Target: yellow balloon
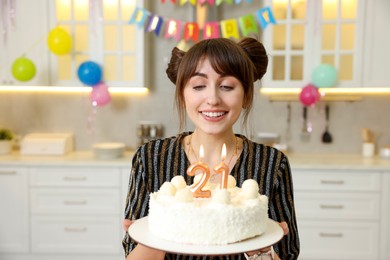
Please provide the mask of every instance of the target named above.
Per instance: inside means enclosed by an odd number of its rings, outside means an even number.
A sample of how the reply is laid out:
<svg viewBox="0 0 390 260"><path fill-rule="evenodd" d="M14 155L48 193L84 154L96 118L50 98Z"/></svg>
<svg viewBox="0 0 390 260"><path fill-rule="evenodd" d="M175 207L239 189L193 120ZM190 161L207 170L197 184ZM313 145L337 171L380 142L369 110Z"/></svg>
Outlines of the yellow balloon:
<svg viewBox="0 0 390 260"><path fill-rule="evenodd" d="M55 28L51 30L49 34L47 39L47 43L49 48L53 53L58 55L62 55L66 54L70 52L72 47L72 39L69 33L65 30L59 27L55 27Z"/></svg>

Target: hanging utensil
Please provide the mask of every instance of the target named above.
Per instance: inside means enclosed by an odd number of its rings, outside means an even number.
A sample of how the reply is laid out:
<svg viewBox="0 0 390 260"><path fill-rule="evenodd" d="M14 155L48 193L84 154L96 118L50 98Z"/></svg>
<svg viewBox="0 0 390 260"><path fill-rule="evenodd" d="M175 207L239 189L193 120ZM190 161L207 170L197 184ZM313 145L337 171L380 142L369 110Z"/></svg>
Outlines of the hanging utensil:
<svg viewBox="0 0 390 260"><path fill-rule="evenodd" d="M288 102L287 107L287 117L285 138L287 141L291 140L291 106L290 102Z"/></svg>
<svg viewBox="0 0 390 260"><path fill-rule="evenodd" d="M325 126L325 130L322 136L322 142L325 143L331 143L333 138L329 131L329 110L330 108L328 104L326 104L325 109L325 120L326 118Z"/></svg>
<svg viewBox="0 0 390 260"><path fill-rule="evenodd" d="M301 136L301 140L305 142L308 142L310 139L310 132L308 128L309 124L308 126L307 113L307 107L305 106L303 106L303 115L302 113L303 121Z"/></svg>

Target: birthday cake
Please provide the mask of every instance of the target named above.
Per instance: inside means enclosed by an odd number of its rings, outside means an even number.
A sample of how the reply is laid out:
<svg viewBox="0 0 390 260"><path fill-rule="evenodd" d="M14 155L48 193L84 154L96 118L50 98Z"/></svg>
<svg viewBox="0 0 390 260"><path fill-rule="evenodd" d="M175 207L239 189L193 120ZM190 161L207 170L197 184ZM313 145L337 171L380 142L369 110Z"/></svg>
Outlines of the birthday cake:
<svg viewBox="0 0 390 260"><path fill-rule="evenodd" d="M236 181L233 176L229 175L227 181L227 187L222 189L217 185L207 183L203 189L210 190L210 197L195 197L193 191L192 186L187 186L183 176L175 176L170 182L166 182L161 186L159 191L150 194L148 223L150 231L155 235L170 241L181 243L201 245L222 245L237 242L263 234L267 228L268 216L268 197L264 195L260 195L258 191L259 188L257 182L252 179L245 180L241 188L236 186ZM196 177L194 183L198 181Z"/></svg>

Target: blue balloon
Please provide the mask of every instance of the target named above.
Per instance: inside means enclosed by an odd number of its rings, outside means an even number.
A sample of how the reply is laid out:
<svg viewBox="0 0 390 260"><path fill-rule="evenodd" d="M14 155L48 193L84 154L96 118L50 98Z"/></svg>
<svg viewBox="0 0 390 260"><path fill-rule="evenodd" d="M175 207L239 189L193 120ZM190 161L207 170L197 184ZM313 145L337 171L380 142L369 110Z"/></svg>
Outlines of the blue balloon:
<svg viewBox="0 0 390 260"><path fill-rule="evenodd" d="M92 61L87 61L80 64L80 65L78 69L78 76L81 82L87 85L92 86L96 85L97 84L101 81L102 77L102 70L99 64L96 63Z"/></svg>
<svg viewBox="0 0 390 260"><path fill-rule="evenodd" d="M321 64L314 69L312 73L312 83L316 86L322 88L328 87L332 87L336 85L337 79L338 78L337 71L332 65L326 64Z"/></svg>

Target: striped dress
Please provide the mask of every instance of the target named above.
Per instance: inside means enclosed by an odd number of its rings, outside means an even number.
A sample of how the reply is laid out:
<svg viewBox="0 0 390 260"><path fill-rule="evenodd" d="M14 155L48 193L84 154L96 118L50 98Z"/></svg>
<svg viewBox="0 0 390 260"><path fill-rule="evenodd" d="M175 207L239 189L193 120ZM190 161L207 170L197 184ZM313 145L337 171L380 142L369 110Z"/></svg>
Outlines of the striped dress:
<svg viewBox="0 0 390 260"><path fill-rule="evenodd" d="M238 187L247 179L255 179L259 184L259 192L268 196L269 200L269 217L278 222L287 221L290 233L273 247L282 260L289 259L297 259L299 252L299 239L294 207L292 179L288 159L283 153L271 147L253 142L241 135L237 135L243 142L243 150L230 174L236 178ZM135 220L147 216L148 212L149 193L157 191L165 181L170 181L175 175L183 175L188 185L193 182L193 177L187 175L186 171L190 164L182 144L183 138L191 133L186 132L174 137L154 140L139 147L133 158L125 211L125 219ZM244 254L224 256L188 256L171 254L167 253L165 259L180 260L198 259L245 260ZM136 244L126 232L123 242L126 257Z"/></svg>

